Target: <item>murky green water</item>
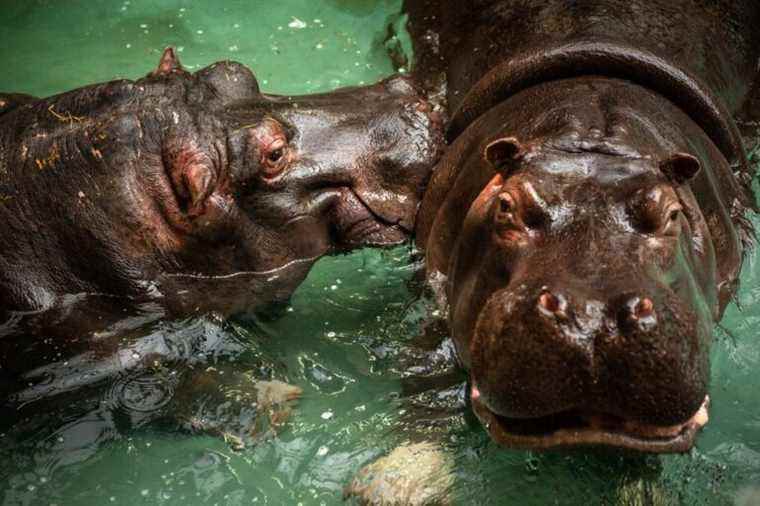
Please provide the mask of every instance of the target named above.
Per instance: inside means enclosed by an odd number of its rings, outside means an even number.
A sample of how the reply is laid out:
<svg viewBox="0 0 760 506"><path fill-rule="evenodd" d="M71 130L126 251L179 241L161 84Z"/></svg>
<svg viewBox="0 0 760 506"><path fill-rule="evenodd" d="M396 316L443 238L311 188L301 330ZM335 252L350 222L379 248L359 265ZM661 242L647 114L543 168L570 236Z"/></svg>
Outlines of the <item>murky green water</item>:
<svg viewBox="0 0 760 506"><path fill-rule="evenodd" d="M171 393L172 377L182 372L168 362L148 376L122 376L50 407L51 416L32 419L0 436L0 497L3 505L206 504L340 504L343 485L364 465L404 440L407 404L402 399L398 358L419 330L428 305L409 284L419 266L405 246L391 251L366 251L321 261L287 307L244 321L222 322L211 317L144 325L142 338L170 350L195 342L194 352L216 368L283 380L301 386L305 392L284 430L241 451L234 451L221 438L178 431L163 423L145 422L131 400L137 384L137 398L159 407ZM373 81L394 71L384 47L388 23L397 23L400 0L246 1L211 2L130 0L114 1L9 1L0 3L0 86L1 90L45 95L116 77L137 77L150 72L164 46L175 45L184 64L194 70L219 59L234 59L253 67L265 92L302 93ZM760 505L760 257L756 251L745 264L739 309L730 307L714 348L711 421L689 455L639 458L599 452L540 454L506 451L491 444L481 429L460 415L452 418L443 438L456 473L454 496L458 504L710 504Z"/></svg>

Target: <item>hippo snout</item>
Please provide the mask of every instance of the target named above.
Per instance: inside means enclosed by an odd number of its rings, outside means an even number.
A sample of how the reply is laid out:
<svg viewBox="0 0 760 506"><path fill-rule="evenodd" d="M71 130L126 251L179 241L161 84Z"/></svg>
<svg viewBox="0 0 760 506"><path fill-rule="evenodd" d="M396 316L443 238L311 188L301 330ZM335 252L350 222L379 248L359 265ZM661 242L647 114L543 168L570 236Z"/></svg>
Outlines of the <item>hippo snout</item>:
<svg viewBox="0 0 760 506"><path fill-rule="evenodd" d="M708 370L705 337L696 324L696 319L689 309L665 288L656 294L646 290L619 290L617 296L601 297L582 285L561 287L538 283L518 283L518 287L494 292L479 315L470 347L472 381L483 404L493 413L507 419L534 419L557 416L564 413L601 414L639 423L667 426L683 423L693 416L705 399Z"/></svg>

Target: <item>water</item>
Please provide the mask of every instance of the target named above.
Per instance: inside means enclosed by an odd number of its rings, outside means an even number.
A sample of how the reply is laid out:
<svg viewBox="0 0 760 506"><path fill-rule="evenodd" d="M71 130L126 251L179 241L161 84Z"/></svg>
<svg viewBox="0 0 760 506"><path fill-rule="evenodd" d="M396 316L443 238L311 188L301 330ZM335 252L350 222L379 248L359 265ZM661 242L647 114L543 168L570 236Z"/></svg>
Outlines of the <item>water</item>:
<svg viewBox="0 0 760 506"><path fill-rule="evenodd" d="M409 438L409 402L402 400L400 359L420 330L431 303L417 296L413 281L420 266L407 246L388 251L364 251L320 261L288 306L273 308L266 314L226 323L210 315L174 323L154 319L149 308L122 325L133 329L123 360L142 360L146 350L160 350L165 358L141 369L109 377L109 361L92 354L79 370L71 364L45 369L36 388L61 387L67 379L90 383L89 388L45 402L49 416L38 416L0 436L0 496L3 505L137 505L340 504L342 488L362 466ZM193 70L220 59L230 58L252 66L265 92L305 93L376 80L393 72L385 41L389 23L398 26L400 1L347 0L258 2L125 1L3 2L1 12L0 90L46 95L114 77L138 77L152 70L164 45L175 45L184 64ZM593 451L547 454L506 451L495 446L469 417L456 414L430 435L443 443L455 473L453 496L457 504L672 504L739 505L760 504L760 344L760 253L755 251L744 266L739 304L729 307L714 347L711 421L688 456L636 457ZM264 427L249 447L237 452L222 437L177 430L171 422L152 420L151 413L172 407L172 393L179 388L188 367L171 357L192 357L219 380L238 374L293 383L305 391L285 426L274 434ZM221 394L236 394L236 384L225 382Z"/></svg>

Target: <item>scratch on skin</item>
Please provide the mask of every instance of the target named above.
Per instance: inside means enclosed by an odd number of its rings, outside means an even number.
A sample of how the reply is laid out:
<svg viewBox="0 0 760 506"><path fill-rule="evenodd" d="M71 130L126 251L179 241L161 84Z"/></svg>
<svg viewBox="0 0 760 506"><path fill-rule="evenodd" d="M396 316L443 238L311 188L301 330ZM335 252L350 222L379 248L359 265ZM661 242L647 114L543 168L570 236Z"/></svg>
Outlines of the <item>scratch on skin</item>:
<svg viewBox="0 0 760 506"><path fill-rule="evenodd" d="M51 104L47 110L57 119L62 122L70 123L83 121L86 117L78 116L74 116L70 113L65 113L64 115L60 114L53 109L54 106Z"/></svg>
<svg viewBox="0 0 760 506"><path fill-rule="evenodd" d="M43 170L49 166L52 167L55 163L61 159L59 149L57 144L53 144L50 152L48 158L39 159L35 159L35 162L39 170Z"/></svg>

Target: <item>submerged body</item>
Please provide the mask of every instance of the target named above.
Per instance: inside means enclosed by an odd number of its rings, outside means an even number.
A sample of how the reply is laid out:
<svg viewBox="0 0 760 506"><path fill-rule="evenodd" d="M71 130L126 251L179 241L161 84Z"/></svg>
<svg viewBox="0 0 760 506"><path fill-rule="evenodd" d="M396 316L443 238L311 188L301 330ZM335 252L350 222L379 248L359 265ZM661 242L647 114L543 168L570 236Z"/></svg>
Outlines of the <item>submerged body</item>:
<svg viewBox="0 0 760 506"><path fill-rule="evenodd" d="M755 2L667 2L471 0L464 6L450 2L408 2L412 28L421 57L417 75L428 84L444 81L451 118L447 131L450 145L425 194L416 230L418 245L425 250L428 276L448 310L449 325L461 364L469 371L472 407L495 440L513 448L546 448L599 444L656 452L686 451L707 419L711 332L737 287L743 249L752 233L742 214L754 205L749 186L751 171L732 115L742 107L758 73L760 8Z"/></svg>

